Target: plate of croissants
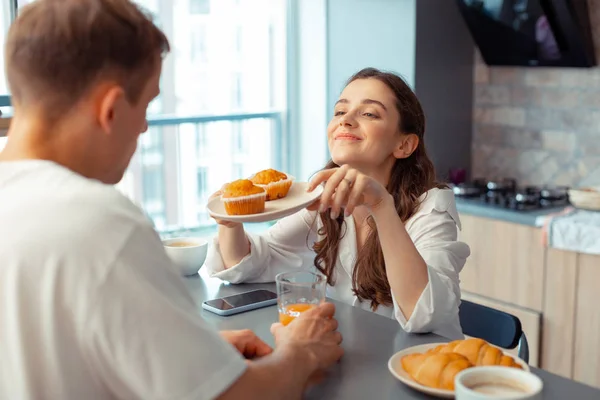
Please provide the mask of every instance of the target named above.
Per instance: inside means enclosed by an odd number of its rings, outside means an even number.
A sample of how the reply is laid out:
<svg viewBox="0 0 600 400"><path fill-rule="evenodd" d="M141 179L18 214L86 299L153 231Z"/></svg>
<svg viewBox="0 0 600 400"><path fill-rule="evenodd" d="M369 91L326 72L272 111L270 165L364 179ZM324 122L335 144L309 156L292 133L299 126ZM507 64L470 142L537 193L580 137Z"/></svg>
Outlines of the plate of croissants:
<svg viewBox="0 0 600 400"><path fill-rule="evenodd" d="M476 338L454 341L447 343L433 343L410 347L393 355L388 362L388 367L392 375L411 388L439 398L454 398L454 377L464 369L482 366L505 366L509 368L517 368L529 371L529 366L525 362L490 344L484 340Z"/></svg>

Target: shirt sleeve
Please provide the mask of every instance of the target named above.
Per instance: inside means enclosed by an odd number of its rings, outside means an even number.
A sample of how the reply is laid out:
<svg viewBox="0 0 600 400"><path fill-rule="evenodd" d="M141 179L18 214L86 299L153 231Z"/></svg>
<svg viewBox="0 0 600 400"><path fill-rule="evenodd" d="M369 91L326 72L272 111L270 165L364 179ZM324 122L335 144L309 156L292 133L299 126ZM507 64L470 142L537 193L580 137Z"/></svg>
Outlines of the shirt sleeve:
<svg viewBox="0 0 600 400"><path fill-rule="evenodd" d="M85 347L88 360L100 383L105 386L119 399L213 399L223 392L245 372L246 364L241 355L201 318L186 287L165 253L157 235L149 229L138 229L130 236L98 290L85 332Z"/></svg>
<svg viewBox="0 0 600 400"><path fill-rule="evenodd" d="M426 263L429 281L422 293L409 319L404 317L393 295L394 315L404 330L411 332L432 332L439 331L445 326L457 321L461 296L459 274L463 267L470 252L468 245L457 240L460 223L459 217L454 204L454 198L444 194L429 201L413 218L407 229L416 248Z"/></svg>
<svg viewBox="0 0 600 400"><path fill-rule="evenodd" d="M250 253L237 264L226 269L222 259L218 238L214 239L209 249L205 264L210 276L234 283L250 282L254 283L267 282L273 282L278 273L291 271L298 268L313 268L314 253L312 249L315 240L316 212L311 212L304 210L280 220L263 234L254 234L246 233L250 246Z"/></svg>

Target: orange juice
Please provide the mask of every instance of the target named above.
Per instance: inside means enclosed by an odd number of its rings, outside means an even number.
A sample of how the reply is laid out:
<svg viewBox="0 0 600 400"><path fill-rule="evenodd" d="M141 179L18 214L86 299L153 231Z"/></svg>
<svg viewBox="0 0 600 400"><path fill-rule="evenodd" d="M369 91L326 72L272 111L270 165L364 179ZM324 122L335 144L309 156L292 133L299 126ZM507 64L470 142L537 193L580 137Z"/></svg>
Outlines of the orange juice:
<svg viewBox="0 0 600 400"><path fill-rule="evenodd" d="M284 326L289 324L291 322L303 312L316 307L316 304L311 304L299 303L297 304L293 304L286 306L283 310L279 309L279 320Z"/></svg>

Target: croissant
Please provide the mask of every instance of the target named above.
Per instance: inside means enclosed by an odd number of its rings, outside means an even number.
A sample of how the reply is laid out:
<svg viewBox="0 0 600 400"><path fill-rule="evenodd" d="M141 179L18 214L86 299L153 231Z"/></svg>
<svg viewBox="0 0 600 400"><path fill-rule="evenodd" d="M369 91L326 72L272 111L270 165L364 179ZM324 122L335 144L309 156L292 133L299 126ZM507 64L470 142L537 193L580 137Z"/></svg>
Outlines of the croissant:
<svg viewBox="0 0 600 400"><path fill-rule="evenodd" d="M401 360L402 367L415 381L425 386L433 388L449 390L454 390L454 377L461 371L472 366L465 356L455 353L416 353L404 356Z"/></svg>
<svg viewBox="0 0 600 400"><path fill-rule="evenodd" d="M440 345L428 351L432 353L457 353L464 356L475 366L491 366L498 365L522 369L521 365L515 362L512 357L504 354L502 350L489 344L484 340L477 338L472 338L468 339L454 341L444 345Z"/></svg>

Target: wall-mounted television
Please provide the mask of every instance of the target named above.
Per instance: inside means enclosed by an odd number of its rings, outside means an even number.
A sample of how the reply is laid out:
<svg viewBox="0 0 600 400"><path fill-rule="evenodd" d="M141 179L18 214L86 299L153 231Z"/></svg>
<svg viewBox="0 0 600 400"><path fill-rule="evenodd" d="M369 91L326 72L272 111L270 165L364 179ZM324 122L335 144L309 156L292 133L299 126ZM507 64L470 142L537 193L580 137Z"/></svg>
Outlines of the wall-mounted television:
<svg viewBox="0 0 600 400"><path fill-rule="evenodd" d="M591 67L596 65L596 61L588 11L587 0L456 0L460 11L484 60L488 65L519 66Z"/></svg>

